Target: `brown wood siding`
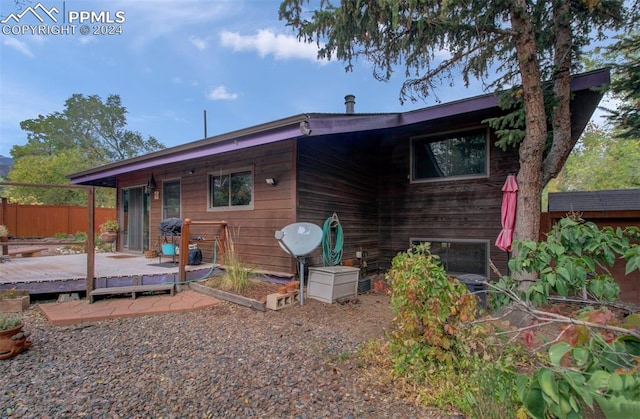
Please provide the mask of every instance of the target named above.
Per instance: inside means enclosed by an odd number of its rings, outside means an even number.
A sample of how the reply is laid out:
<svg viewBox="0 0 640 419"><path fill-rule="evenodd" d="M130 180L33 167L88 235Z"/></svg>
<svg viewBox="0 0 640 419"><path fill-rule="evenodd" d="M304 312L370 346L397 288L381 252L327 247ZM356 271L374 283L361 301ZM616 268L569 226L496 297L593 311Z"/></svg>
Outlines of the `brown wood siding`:
<svg viewBox="0 0 640 419"><path fill-rule="evenodd" d="M294 164L293 141L285 141L253 148L161 167L153 170L160 194L158 200L152 198L150 212L150 230L152 247L159 247L158 240L161 236L157 227L162 218L162 180L181 179L181 217L201 221L226 221L236 249L242 260L254 268L274 272L291 273L295 268L295 261L282 251L274 237L275 231L295 221L294 215L295 191L292 176ZM207 211L208 188L208 175L217 171L231 170L250 166L253 167L254 181L254 210L230 211ZM120 177L119 188L147 184L151 171ZM217 227L194 226L191 236L195 239L198 235L210 240L218 232ZM206 241L199 244L206 262L213 260L212 244ZM265 178L276 178L279 183L274 187L266 185Z"/></svg>
<svg viewBox="0 0 640 419"><path fill-rule="evenodd" d="M373 135L362 135L357 138L336 136L328 138L303 138L298 141L298 154L297 189L298 201L297 220L301 222L312 222L322 227L326 219L336 213L342 226L344 237L343 260L355 259L356 251L363 250L367 252L369 261L378 259L377 193L379 172L378 157L378 138ZM307 263L308 266L322 266L322 252L320 248L312 254Z"/></svg>
<svg viewBox="0 0 640 419"><path fill-rule="evenodd" d="M490 175L484 178L410 184L409 179L410 135L436 133L448 128L440 125L418 131L413 127L403 130L367 131L356 134L321 137L305 137L159 168L152 171L160 189L159 199L151 201L151 242L157 245L162 199L161 185L164 179L181 179L182 217L197 220L227 221L238 251L246 262L258 269L286 273L295 273L296 261L282 251L274 237L274 232L293 222L311 222L321 226L335 211L341 222L344 234L343 260L355 259L357 250L367 251L369 269L385 271L396 254L407 249L411 238L487 240L491 259L499 269L506 270L506 253L494 247L494 242L500 230L501 189L508 173L517 170L517 150L511 149L505 152L494 147L490 149ZM208 172L254 166L254 210L248 211L207 212ZM120 178L119 187L144 185L152 173L148 171ZM307 260L307 266L322 265L322 252L319 247ZM212 260L212 250L206 242L202 244L205 260ZM194 230L192 236L210 237L212 232ZM279 181L276 187L268 186L264 180L273 177Z"/></svg>
<svg viewBox="0 0 640 419"><path fill-rule="evenodd" d="M405 251L410 245L410 238L485 240L489 242L489 257L499 269L506 271L506 253L495 247L494 243L501 229L501 217L502 187L509 172L517 172L518 152L514 149L503 151L491 145L489 155L489 176L485 178L449 180L419 183L410 183L410 136L383 139L380 148L380 167L384 168L380 173L380 268L386 270L390 265L391 260L398 252ZM495 143L495 138L491 138L491 144Z"/></svg>

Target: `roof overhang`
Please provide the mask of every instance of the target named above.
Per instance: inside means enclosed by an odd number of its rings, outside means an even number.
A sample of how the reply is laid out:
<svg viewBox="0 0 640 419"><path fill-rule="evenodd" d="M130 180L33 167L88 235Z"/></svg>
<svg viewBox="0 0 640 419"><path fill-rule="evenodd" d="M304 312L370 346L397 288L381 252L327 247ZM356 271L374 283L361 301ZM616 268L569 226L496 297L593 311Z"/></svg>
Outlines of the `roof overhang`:
<svg viewBox="0 0 640 419"><path fill-rule="evenodd" d="M260 125L212 137L87 170L69 175L72 184L115 187L117 176L128 173L248 148L306 136L321 136L408 127L413 125L439 121L475 114L499 113L497 94L488 94L402 113L364 114L332 114L322 113L302 114ZM602 96L602 92L595 90L609 83L611 74L606 69L578 75L572 78L571 87L575 97L572 103L572 131L576 141L590 119Z"/></svg>

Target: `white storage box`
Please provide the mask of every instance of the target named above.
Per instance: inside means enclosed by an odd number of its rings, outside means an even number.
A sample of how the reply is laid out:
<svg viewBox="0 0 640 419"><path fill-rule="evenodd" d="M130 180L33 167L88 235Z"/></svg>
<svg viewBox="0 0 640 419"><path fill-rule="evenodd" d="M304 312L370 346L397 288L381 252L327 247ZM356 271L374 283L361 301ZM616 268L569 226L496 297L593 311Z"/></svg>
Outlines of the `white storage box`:
<svg viewBox="0 0 640 419"><path fill-rule="evenodd" d="M359 272L359 268L343 266L332 266L328 267L309 267L309 274L307 292L308 297L327 303L332 303L338 298L357 295Z"/></svg>

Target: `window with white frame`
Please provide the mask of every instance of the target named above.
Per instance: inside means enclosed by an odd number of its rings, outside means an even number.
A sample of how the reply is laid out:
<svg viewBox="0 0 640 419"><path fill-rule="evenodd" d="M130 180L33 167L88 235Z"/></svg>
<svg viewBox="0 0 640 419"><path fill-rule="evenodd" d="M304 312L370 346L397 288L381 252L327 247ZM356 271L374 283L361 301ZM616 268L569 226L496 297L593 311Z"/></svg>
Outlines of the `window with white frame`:
<svg viewBox="0 0 640 419"><path fill-rule="evenodd" d="M459 239L447 239L411 238L411 244L414 245L427 242L431 244L430 249L431 253L438 256L443 266L447 272L452 275L461 274L475 274L488 277L488 262L489 242L485 240Z"/></svg>
<svg viewBox="0 0 640 419"><path fill-rule="evenodd" d="M412 138L411 143L411 181L427 181L442 180L446 178L462 178L487 176L488 172L488 128L483 127L474 129Z"/></svg>
<svg viewBox="0 0 640 419"><path fill-rule="evenodd" d="M215 173L210 173L208 177L209 186L208 191L208 210L212 211L233 210L248 210L253 209L253 195L254 185L252 168L242 168L227 171L223 171Z"/></svg>

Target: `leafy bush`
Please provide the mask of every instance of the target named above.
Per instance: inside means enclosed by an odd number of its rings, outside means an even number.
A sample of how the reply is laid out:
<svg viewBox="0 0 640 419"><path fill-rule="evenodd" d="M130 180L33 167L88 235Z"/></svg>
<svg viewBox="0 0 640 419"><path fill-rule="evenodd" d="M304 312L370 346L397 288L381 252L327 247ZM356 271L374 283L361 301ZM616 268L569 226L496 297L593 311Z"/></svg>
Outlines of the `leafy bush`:
<svg viewBox="0 0 640 419"><path fill-rule="evenodd" d="M392 364L396 376L410 379L422 386L428 386L429 390L421 395L424 402L430 405L443 408L455 407L465 412L489 410L499 404L510 408L514 397L515 379L514 358L503 356L496 337L488 335L483 327L471 324L479 310L476 299L462 283L447 275L437 256L431 254L427 242L395 256L386 277L390 288L392 309L396 315L393 330L390 335Z"/></svg>
<svg viewBox="0 0 640 419"><path fill-rule="evenodd" d="M396 315L395 330L392 335L399 367L426 360L434 360L447 365L455 366L457 355L467 354L466 346L460 339L460 323L473 320L478 309L474 295L470 295L467 288L457 280L448 276L439 261L438 257L430 253L429 244L422 244L397 255L392 261L392 267L386 275L391 289L391 305Z"/></svg>
<svg viewBox="0 0 640 419"><path fill-rule="evenodd" d="M640 325L640 316L630 315L623 325L605 308L583 310L573 317L559 316L534 308L548 302L550 295L590 297L599 301L615 301L619 294L619 288L608 270L619 258L626 260L626 274L640 268L640 229L636 226L615 229L607 227L600 230L595 224L570 216L559 221L543 242L526 241L515 243L516 255L508 264L514 275L533 274L538 278L530 287L522 287L519 280L504 275L494 287L493 306L498 308L513 302L547 321L561 321L571 323L557 338L542 360L543 364L530 376L521 375L518 379L518 394L526 414L534 418L565 418L582 417L586 407L593 409L594 401L607 417L635 417L640 409L640 335L637 330Z"/></svg>
<svg viewBox="0 0 640 419"><path fill-rule="evenodd" d="M105 220L99 227L99 232L103 233L106 232L118 232L120 227L118 221L114 220Z"/></svg>
<svg viewBox="0 0 640 419"><path fill-rule="evenodd" d="M635 336L623 335L611 339L605 334L592 331L587 333L588 338L584 339L585 334L574 330L574 344L564 341L555 344L548 349L548 365L537 370L532 377L520 377L518 384L518 392L528 414L535 418L555 417L560 418L583 417L585 406L593 410L595 401L606 417L632 418L637 416L640 409L640 366L638 362L640 354L640 339ZM600 309L589 313L591 318L605 314ZM635 322L640 321L639 315L635 315Z"/></svg>
<svg viewBox="0 0 640 419"><path fill-rule="evenodd" d="M79 231L81 232L76 232L73 236L73 241L82 242L84 242L83 243L87 241L87 234L84 232Z"/></svg>
<svg viewBox="0 0 640 419"><path fill-rule="evenodd" d="M538 305L546 303L552 293L563 297L588 294L597 300L614 301L619 297L619 287L608 269L615 264L617 256L627 260L626 273L640 268L640 247L636 244L640 237L640 228L634 226L623 229L606 227L601 230L593 223L585 221L576 216L570 216L559 221L548 235L545 241L537 242L527 240L514 243L515 257L509 261L509 268L514 276L503 276L496 285L498 289L515 293L525 301ZM497 309L511 302L511 296L503 292L493 294L492 306ZM531 286L523 288L515 277L525 273L534 273L538 278Z"/></svg>

